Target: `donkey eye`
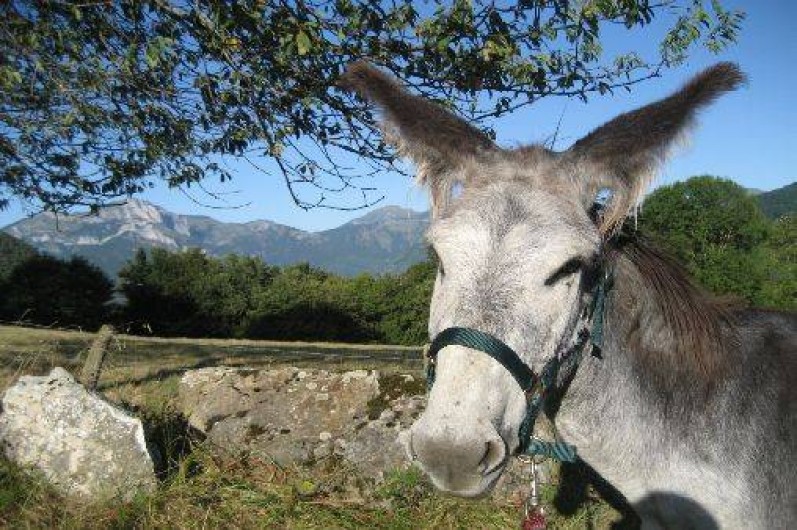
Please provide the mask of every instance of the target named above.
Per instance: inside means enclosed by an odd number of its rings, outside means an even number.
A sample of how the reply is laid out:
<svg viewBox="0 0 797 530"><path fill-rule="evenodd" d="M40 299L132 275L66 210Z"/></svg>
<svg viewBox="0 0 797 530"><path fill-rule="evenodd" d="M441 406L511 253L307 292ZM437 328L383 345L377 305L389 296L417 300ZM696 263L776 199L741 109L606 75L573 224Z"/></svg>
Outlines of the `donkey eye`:
<svg viewBox="0 0 797 530"><path fill-rule="evenodd" d="M572 258L566 262L543 282L547 287L581 270L584 265L584 261L580 258Z"/></svg>

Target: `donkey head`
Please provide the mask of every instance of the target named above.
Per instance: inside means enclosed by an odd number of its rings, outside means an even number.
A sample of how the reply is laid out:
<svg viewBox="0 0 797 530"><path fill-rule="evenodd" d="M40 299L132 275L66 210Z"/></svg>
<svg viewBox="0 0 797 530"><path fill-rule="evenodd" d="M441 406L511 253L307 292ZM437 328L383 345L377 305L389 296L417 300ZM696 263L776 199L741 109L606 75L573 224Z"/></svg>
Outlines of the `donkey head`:
<svg viewBox="0 0 797 530"><path fill-rule="evenodd" d="M448 326L470 327L495 336L511 347L536 372L570 340L590 295L591 270L606 239L639 201L667 150L688 126L699 109L743 81L743 75L734 64L721 63L705 71L671 96L606 123L563 152L553 152L537 145L508 151L497 146L481 131L428 100L411 95L387 75L364 63L355 63L345 73L340 84L376 104L382 112L382 127L389 140L418 166L418 180L430 189L433 217L428 236L440 262L431 305L429 333L433 337ZM405 438L409 453L416 458L440 489L464 496L477 496L490 490L518 445L518 430L526 410L526 398L508 371L484 353L460 346L447 346L438 353L436 377L427 408ZM589 214L597 194L600 190L610 190L610 199L598 220Z"/></svg>

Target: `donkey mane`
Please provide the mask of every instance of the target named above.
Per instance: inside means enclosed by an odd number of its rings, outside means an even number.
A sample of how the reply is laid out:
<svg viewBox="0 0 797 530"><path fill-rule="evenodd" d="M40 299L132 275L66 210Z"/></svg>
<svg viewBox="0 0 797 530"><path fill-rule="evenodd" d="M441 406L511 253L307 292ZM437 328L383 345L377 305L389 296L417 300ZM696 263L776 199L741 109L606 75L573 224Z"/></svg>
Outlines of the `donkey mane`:
<svg viewBox="0 0 797 530"><path fill-rule="evenodd" d="M714 297L695 284L686 270L674 257L641 235L624 233L614 237L610 245L617 277L619 303L627 313L635 317L626 323L627 338L641 368L670 380L674 377L691 375L692 382L715 382L730 365L727 359L729 341L733 341L736 333L731 312L732 306L728 301ZM627 289L622 288L624 283L629 285Z"/></svg>

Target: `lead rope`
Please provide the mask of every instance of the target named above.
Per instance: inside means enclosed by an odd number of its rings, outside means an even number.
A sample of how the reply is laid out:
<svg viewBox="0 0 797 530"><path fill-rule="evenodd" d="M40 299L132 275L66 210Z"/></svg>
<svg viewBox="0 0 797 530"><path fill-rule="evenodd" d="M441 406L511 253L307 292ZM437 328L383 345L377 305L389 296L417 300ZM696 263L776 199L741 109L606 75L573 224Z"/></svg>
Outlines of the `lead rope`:
<svg viewBox="0 0 797 530"><path fill-rule="evenodd" d="M544 530L548 527L544 509L540 501L537 468L537 464L533 457L528 457L518 456L519 460L530 465L531 479L531 484L529 493L524 504L524 517L521 524L521 530Z"/></svg>

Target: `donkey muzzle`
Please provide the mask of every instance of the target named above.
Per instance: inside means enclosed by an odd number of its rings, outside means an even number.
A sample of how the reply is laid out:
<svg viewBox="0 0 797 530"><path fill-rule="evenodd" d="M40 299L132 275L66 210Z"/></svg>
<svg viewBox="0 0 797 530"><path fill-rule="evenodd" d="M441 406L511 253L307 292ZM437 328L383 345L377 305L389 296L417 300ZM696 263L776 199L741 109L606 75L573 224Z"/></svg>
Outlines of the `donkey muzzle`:
<svg viewBox="0 0 797 530"><path fill-rule="evenodd" d="M464 497L477 497L489 492L505 466L509 452L505 442L489 422L478 422L476 428L429 420L422 417L412 428L404 438L405 447L410 458L416 462L429 476L436 487L445 492Z"/></svg>

